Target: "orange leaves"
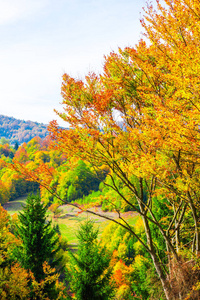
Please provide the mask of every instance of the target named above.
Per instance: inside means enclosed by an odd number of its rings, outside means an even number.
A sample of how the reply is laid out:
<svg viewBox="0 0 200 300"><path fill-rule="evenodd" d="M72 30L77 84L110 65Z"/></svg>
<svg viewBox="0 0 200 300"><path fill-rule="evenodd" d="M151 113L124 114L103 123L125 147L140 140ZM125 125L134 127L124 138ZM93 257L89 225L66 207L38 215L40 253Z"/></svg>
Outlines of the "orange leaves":
<svg viewBox="0 0 200 300"><path fill-rule="evenodd" d="M78 216L86 210L82 210L82 209L76 213L76 216ZM79 208L80 210L80 207Z"/></svg>
<svg viewBox="0 0 200 300"><path fill-rule="evenodd" d="M29 294L30 290L28 286L28 282L29 280L27 271L22 268L17 264L12 265L10 270L9 271L7 267L2 275L1 273L1 279L0 288L1 298L2 300L13 299L17 299L15 298L22 299L28 299Z"/></svg>
<svg viewBox="0 0 200 300"><path fill-rule="evenodd" d="M131 275L134 270L133 269L131 265L130 266L126 266L121 259L116 264L114 268L114 271L113 278L115 282L117 288L117 292L116 293L117 299L126 299L127 296L130 295L131 289Z"/></svg>
<svg viewBox="0 0 200 300"><path fill-rule="evenodd" d="M123 278L122 273L123 272L119 269L117 269L114 274L114 279L118 286L122 285Z"/></svg>
<svg viewBox="0 0 200 300"><path fill-rule="evenodd" d="M198 9L198 1L167 1L164 8L158 1L158 11L154 11L153 6L149 5L145 12L145 18L142 22L151 45L141 40L135 48L128 47L123 50L119 49L119 53L112 52L109 56L105 57L104 72L100 77L92 73L85 77L85 82L74 79L64 73L62 89L63 101L65 113L59 115L71 125L75 130L71 131L59 129L54 122L50 127L52 137L56 139L55 146L67 153L72 153L96 164L100 162L106 164L113 170L124 169L129 175L134 174L140 177L150 178L152 175L157 176L162 180L169 180L176 170L172 153L178 153L179 149L185 157L185 161L189 159L188 153L194 157L197 165L199 146L199 86L200 58L198 44L200 39L199 22L195 13Z"/></svg>
<svg viewBox="0 0 200 300"><path fill-rule="evenodd" d="M2 230L6 227L8 226L9 216L6 210L0 205L0 230Z"/></svg>
<svg viewBox="0 0 200 300"><path fill-rule="evenodd" d="M62 92L63 100L64 98L63 104L67 104L70 102L67 100L71 99L69 100L75 99L74 104L77 109L79 106L79 102L81 102L82 95L82 91L84 88L84 83L80 80L76 80L70 77L69 75L65 74L63 76L63 82L61 90Z"/></svg>
<svg viewBox="0 0 200 300"><path fill-rule="evenodd" d="M20 294L21 299L28 297L30 291L28 285L29 278L28 277L28 272L22 268L21 268L19 264L16 264L11 267L11 272L8 284L9 288L9 296L7 295L9 297L11 297L11 299L17 295L19 296Z"/></svg>
<svg viewBox="0 0 200 300"><path fill-rule="evenodd" d="M112 108L112 100L113 92L110 90L106 90L108 91L102 91L94 96L93 100L94 110L96 109L100 114L100 115L104 115L105 113L109 113L111 108Z"/></svg>
<svg viewBox="0 0 200 300"><path fill-rule="evenodd" d="M28 155L26 150L23 145L19 147L15 154L15 158L22 163L24 163L28 161Z"/></svg>
<svg viewBox="0 0 200 300"><path fill-rule="evenodd" d="M43 187L44 188L52 192L52 193L56 193L55 192L54 186L51 186L50 184L52 180L55 173L55 172L54 168L42 162L40 162L39 166L32 162L29 163L25 165L15 160L14 159L14 164L10 164L9 167L17 173L22 178L27 181L33 182L37 182L40 186L42 192Z"/></svg>

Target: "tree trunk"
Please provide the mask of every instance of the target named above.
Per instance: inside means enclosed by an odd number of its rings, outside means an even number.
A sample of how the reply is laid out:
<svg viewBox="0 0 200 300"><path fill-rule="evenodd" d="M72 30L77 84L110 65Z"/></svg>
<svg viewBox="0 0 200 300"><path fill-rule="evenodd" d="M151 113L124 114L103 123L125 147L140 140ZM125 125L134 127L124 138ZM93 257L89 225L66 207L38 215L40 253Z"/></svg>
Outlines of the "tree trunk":
<svg viewBox="0 0 200 300"><path fill-rule="evenodd" d="M195 251L196 249L196 255L198 256L200 252L200 234L199 230L198 221L197 211L195 206L192 200L192 198L189 192L188 193L188 197L189 203L192 213L194 222L195 230L195 236L196 246Z"/></svg>
<svg viewBox="0 0 200 300"><path fill-rule="evenodd" d="M163 272L162 267L157 259L156 254L154 253L152 253L151 256L152 259L156 270L162 285L164 293L165 293L165 296L167 300L176 300L171 297L171 288L168 281L167 281L166 277Z"/></svg>

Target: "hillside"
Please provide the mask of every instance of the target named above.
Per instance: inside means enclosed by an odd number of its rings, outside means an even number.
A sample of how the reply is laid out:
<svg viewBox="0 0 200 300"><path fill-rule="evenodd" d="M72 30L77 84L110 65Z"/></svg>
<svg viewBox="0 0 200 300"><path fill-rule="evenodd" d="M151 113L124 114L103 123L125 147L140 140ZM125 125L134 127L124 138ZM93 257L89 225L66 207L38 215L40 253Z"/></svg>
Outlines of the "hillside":
<svg viewBox="0 0 200 300"><path fill-rule="evenodd" d="M11 144L14 144L16 141L19 144L30 141L33 137L38 136L42 138L43 138L48 135L47 127L48 126L44 124L31 121L26 121L13 118L15 117L10 117L2 115L0 115L0 138L4 137L7 139L9 139Z"/></svg>

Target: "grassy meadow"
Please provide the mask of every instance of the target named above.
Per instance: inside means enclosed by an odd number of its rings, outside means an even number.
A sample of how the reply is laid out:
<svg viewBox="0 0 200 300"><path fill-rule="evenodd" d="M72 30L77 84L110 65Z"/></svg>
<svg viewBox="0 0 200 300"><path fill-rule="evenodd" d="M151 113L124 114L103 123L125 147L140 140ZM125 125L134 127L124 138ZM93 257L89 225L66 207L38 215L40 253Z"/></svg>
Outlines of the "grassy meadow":
<svg viewBox="0 0 200 300"><path fill-rule="evenodd" d="M26 203L26 197L21 197L19 198L15 199L17 200L10 201L3 205L4 209L6 209L10 215L12 215L19 212L23 209L23 205L24 207Z"/></svg>
<svg viewBox="0 0 200 300"><path fill-rule="evenodd" d="M59 208L62 210L61 216L57 218L53 218L53 214L49 211L48 218L52 219L53 224L58 224L62 235L68 242L72 247L77 245L77 240L76 233L78 229L81 222L90 219L94 221L96 227L99 228L99 238L104 229L111 221L105 219L101 217L85 212L78 214L79 209L69 205L63 205ZM22 210L26 202L26 197L20 197L13 201L6 203L3 207L8 211L10 215L17 214ZM120 214L128 220L130 225L134 225L138 217L135 212L128 212ZM114 212L102 212L101 208L97 208L94 210L101 214L108 216L113 219L118 219L118 214Z"/></svg>

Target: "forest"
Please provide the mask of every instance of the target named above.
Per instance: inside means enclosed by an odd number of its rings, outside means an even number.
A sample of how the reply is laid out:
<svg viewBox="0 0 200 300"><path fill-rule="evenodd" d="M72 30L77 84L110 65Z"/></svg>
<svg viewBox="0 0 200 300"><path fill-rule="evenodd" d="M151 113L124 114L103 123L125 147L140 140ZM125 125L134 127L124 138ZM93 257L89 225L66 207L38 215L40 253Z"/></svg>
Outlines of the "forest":
<svg viewBox="0 0 200 300"><path fill-rule="evenodd" d="M30 140L36 136L43 138L48 135L47 127L48 126L43 124L31 121L27 121L21 120L15 118L2 115L0 115L0 137L9 140L10 143L14 145L17 142L19 145L25 142L29 142Z"/></svg>
<svg viewBox="0 0 200 300"><path fill-rule="evenodd" d="M38 194L29 194L26 207L20 215L9 217L6 211L1 207L0 226L2 242L1 255L1 279L0 287L5 299L97 299L142 299L179 300L200 299L200 158L199 154L200 128L200 94L199 89L200 75L200 3L196 0L165 0L162 5L159 0L156 7L147 3L141 21L144 31L144 36L135 47L127 47L104 57L104 65L102 74L89 73L83 80L71 77L67 74L63 74L61 91L63 111L55 111L59 117L69 125L70 129L60 128L55 120L48 125L49 136L43 139L36 137L17 148L6 144L0 145L0 200L2 204L21 195L39 190ZM52 212L54 217L63 203L79 209L79 216L86 211L90 215L103 217L111 221L99 238L93 222L89 220L81 224L77 233L78 241L78 250L73 252L68 249L59 229L51 226L51 222L45 223L47 210ZM41 255L40 260L34 257L35 245L26 241L32 237L26 234L26 229L34 237L37 226L30 226L38 213L43 235L40 239L47 243L48 252ZM134 224L124 216L124 212L133 211L138 215ZM113 219L107 213L117 212L119 218ZM24 277L23 283L17 279ZM15 289L10 288L16 282ZM97 210L102 207L102 214ZM33 254L33 261L29 256Z"/></svg>

